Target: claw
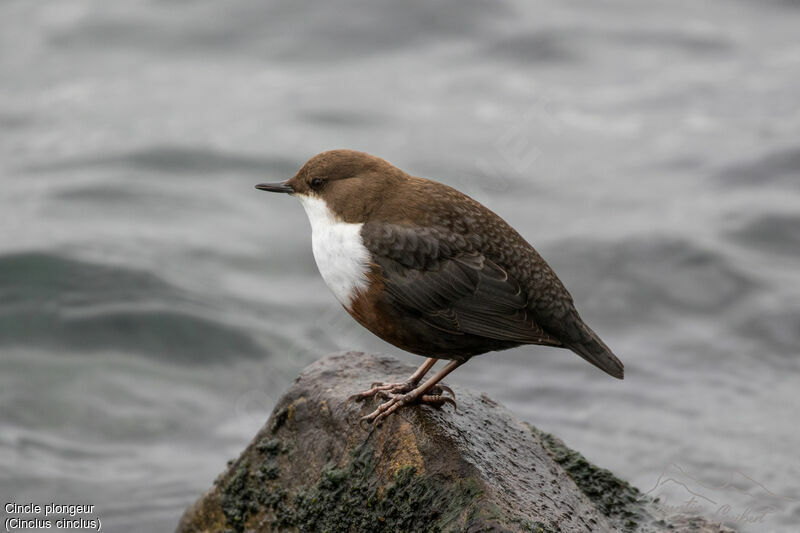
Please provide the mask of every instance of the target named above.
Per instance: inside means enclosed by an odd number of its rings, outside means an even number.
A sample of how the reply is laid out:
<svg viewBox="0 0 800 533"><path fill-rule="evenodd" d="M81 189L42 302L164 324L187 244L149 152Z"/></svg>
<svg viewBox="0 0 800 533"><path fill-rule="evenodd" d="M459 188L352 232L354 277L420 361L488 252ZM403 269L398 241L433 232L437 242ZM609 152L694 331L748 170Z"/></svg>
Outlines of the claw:
<svg viewBox="0 0 800 533"><path fill-rule="evenodd" d="M440 389L450 394L451 395L453 400L455 400L456 396L453 390L448 386L441 383L437 385Z"/></svg>
<svg viewBox="0 0 800 533"><path fill-rule="evenodd" d="M437 384L437 385L428 390L426 394L430 396L440 396L445 394L443 393L449 393L455 400L455 394L453 390L449 386L441 384Z"/></svg>
<svg viewBox="0 0 800 533"><path fill-rule="evenodd" d="M348 396L347 400L346 398L345 408L348 406L351 401L358 400L360 395L361 394L355 394Z"/></svg>
<svg viewBox="0 0 800 533"><path fill-rule="evenodd" d="M360 418L358 423L360 428L364 431L368 431L368 426L370 422L370 421L367 416L365 416ZM367 427L364 426L365 421L367 423Z"/></svg>

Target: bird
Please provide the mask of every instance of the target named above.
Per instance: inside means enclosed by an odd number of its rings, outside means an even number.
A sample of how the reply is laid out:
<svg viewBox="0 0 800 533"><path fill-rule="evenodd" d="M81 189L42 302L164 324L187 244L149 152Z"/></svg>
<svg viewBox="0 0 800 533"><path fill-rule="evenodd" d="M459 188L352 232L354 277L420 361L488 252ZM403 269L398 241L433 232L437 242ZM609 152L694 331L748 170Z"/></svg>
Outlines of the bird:
<svg viewBox="0 0 800 533"><path fill-rule="evenodd" d="M474 199L442 183L410 175L380 157L345 148L317 153L286 181L256 184L258 190L291 195L299 200L311 224L313 256L321 276L339 303L358 323L388 343L426 359L406 381L373 383L369 389L353 395L349 399L379 398L385 400L359 422L376 426L401 407L419 403L437 406L455 402L452 390L440 381L474 356L524 345L540 345L568 349L618 380L624 377L624 365L579 315L572 297L554 271L526 239L498 215ZM439 359L448 362L432 376L424 379Z"/></svg>

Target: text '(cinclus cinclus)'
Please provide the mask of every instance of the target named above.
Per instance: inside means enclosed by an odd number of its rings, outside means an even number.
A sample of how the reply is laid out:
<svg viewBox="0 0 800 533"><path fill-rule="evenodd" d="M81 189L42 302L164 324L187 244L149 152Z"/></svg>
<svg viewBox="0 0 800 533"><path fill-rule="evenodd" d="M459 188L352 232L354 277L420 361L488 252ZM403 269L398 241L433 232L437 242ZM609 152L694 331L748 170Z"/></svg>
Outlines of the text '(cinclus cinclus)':
<svg viewBox="0 0 800 533"><path fill-rule="evenodd" d="M579 316L569 292L538 252L504 220L480 203L446 185L409 175L381 158L353 150L333 150L313 156L289 181L255 186L261 190L291 194L300 200L311 222L313 254L323 279L347 312L378 337L405 350L428 358L404 383L380 383L351 398L362 399L378 395L388 399L362 420L376 424L403 405L420 402L438 405L454 401L443 393L452 391L438 382L474 355L530 344L568 348L612 376L623 379L623 364ZM435 376L421 382L439 358L450 360Z"/></svg>

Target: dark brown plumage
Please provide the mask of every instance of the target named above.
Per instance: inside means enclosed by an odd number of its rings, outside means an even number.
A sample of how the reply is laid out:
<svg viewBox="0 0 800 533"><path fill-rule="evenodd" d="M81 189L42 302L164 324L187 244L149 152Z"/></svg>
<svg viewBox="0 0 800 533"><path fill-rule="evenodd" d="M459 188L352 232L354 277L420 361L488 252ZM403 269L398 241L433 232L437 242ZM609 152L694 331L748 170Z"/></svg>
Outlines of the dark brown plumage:
<svg viewBox="0 0 800 533"><path fill-rule="evenodd" d="M351 150L335 150L314 156L285 184L258 186L270 190L281 186L293 194L322 199L338 221L360 225L360 239L369 254L366 289L355 292L345 308L358 322L383 339L407 351L437 359L451 359L459 365L475 355L525 344L566 347L614 377L623 378L623 364L578 315L572 297L547 263L524 238L493 211L447 185L409 175L380 158ZM408 388L408 383L375 392L389 392L390 396ZM425 396L423 390L414 400Z"/></svg>

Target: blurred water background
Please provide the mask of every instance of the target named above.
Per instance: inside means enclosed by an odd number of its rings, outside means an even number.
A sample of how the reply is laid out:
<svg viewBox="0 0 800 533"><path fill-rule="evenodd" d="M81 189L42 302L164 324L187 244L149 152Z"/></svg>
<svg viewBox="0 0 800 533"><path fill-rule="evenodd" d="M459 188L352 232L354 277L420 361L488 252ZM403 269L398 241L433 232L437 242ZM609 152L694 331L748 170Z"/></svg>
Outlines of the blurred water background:
<svg viewBox="0 0 800 533"><path fill-rule="evenodd" d="M477 357L448 380L486 392L531 422L646 490L694 483L706 513L746 531L798 531L800 500L800 4L787 1L421 1L267 2L195 0L112 2L105 0L4 1L0 9L0 501L94 504L108 531L137 532L172 531L183 508L200 494L261 426L278 396L304 366L327 353L345 349L379 351L420 362L362 331L339 307L315 270L306 215L294 199L256 192L254 183L288 178L310 155L343 146L379 154L407 171L456 186L502 215L538 248L572 292L583 315L627 365L624 383L609 378L568 351L531 347ZM768 509L760 521L748 520L747 510Z"/></svg>

